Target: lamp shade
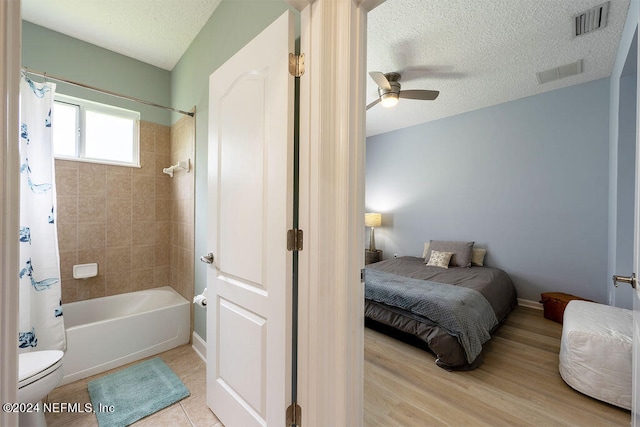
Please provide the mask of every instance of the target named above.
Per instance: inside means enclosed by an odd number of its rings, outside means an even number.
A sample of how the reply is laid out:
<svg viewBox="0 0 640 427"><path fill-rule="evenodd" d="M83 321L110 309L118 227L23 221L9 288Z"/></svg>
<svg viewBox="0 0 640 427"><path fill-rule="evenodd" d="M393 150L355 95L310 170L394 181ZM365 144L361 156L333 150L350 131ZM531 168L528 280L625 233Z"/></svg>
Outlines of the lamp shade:
<svg viewBox="0 0 640 427"><path fill-rule="evenodd" d="M377 227L381 226L381 217L382 217L380 213L365 213L365 226L370 227Z"/></svg>

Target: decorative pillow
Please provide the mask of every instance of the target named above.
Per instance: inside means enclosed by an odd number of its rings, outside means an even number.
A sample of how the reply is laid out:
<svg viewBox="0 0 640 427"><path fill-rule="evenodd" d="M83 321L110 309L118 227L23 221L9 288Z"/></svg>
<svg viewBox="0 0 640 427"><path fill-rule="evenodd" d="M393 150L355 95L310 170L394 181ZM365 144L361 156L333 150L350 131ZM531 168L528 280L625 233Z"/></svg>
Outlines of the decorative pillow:
<svg viewBox="0 0 640 427"><path fill-rule="evenodd" d="M442 252L452 252L453 254L450 261L450 265L460 267L470 267L471 263L472 251L474 242L449 241L437 241L431 240L429 250L425 259L429 259L431 254L434 250Z"/></svg>
<svg viewBox="0 0 640 427"><path fill-rule="evenodd" d="M472 265L477 266L483 266L484 258L486 254L486 249L478 248L473 248L472 251L472 257L471 261Z"/></svg>
<svg viewBox="0 0 640 427"><path fill-rule="evenodd" d="M431 251L430 257L426 265L431 266L439 267L447 269L451 258L453 254L452 252L436 251Z"/></svg>

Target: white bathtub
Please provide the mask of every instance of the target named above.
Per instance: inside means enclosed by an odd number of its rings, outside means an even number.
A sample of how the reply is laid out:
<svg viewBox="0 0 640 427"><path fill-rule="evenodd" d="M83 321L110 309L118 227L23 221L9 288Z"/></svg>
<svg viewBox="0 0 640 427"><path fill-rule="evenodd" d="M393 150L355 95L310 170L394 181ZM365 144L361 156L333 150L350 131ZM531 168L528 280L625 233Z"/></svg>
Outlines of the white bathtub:
<svg viewBox="0 0 640 427"><path fill-rule="evenodd" d="M67 341L67 348L63 360L64 375L60 385L66 384L185 344L189 341L190 327L190 303L170 287L159 288L64 304L63 311Z"/></svg>

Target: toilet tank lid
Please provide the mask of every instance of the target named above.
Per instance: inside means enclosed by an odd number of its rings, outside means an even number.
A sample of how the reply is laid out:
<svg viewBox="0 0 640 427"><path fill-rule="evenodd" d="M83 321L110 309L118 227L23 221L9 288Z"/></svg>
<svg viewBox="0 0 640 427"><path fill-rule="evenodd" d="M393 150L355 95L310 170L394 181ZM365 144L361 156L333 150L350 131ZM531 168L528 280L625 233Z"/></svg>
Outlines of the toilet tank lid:
<svg viewBox="0 0 640 427"><path fill-rule="evenodd" d="M19 354L19 381L23 381L25 379L33 376L53 366L61 360L64 354L61 350L45 350L43 351L34 351L27 353L23 353Z"/></svg>

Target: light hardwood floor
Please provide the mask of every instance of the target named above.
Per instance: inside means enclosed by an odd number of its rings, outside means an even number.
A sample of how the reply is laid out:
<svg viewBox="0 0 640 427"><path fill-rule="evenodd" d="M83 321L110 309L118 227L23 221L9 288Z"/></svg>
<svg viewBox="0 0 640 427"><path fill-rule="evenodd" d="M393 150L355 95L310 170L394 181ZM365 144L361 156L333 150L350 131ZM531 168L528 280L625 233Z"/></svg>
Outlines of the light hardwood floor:
<svg viewBox="0 0 640 427"><path fill-rule="evenodd" d="M564 383L558 372L558 358L562 325L544 318L541 311L519 306L508 318L485 348L484 362L478 369L467 372L449 372L436 366L433 355L365 327L364 404L364 425L369 427L380 426L438 426L443 425L468 426L629 426L630 412L580 394Z"/></svg>

